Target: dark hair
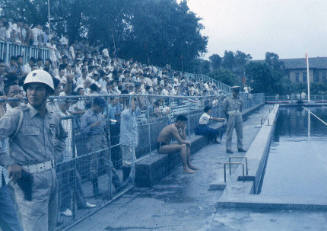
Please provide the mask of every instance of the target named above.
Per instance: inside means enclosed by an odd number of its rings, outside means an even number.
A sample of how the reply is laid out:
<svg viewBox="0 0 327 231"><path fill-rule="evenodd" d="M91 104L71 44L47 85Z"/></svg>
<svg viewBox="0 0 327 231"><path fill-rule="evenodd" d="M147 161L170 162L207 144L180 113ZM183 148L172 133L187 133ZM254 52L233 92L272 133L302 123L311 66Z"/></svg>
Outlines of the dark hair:
<svg viewBox="0 0 327 231"><path fill-rule="evenodd" d="M93 99L93 105L97 105L101 107L105 107L106 103L104 99L99 97L97 97Z"/></svg>
<svg viewBox="0 0 327 231"><path fill-rule="evenodd" d="M16 79L9 80L9 78L4 87L4 91L7 96L9 91L9 90L11 86L15 85L19 86L18 85L17 79L18 81L17 77Z"/></svg>
<svg viewBox="0 0 327 231"><path fill-rule="evenodd" d="M204 112L206 112L207 113L210 109L211 111L211 106L207 106L204 108Z"/></svg>
<svg viewBox="0 0 327 231"><path fill-rule="evenodd" d="M52 77L54 85L54 88L57 88L60 83L60 80L54 77Z"/></svg>
<svg viewBox="0 0 327 231"><path fill-rule="evenodd" d="M187 117L183 115L178 115L176 118L176 123L177 121L186 122L187 121Z"/></svg>
<svg viewBox="0 0 327 231"><path fill-rule="evenodd" d="M60 64L59 67L59 71L66 69L67 65L65 64Z"/></svg>
<svg viewBox="0 0 327 231"><path fill-rule="evenodd" d="M93 83L88 87L93 91L97 91L101 89L94 83Z"/></svg>

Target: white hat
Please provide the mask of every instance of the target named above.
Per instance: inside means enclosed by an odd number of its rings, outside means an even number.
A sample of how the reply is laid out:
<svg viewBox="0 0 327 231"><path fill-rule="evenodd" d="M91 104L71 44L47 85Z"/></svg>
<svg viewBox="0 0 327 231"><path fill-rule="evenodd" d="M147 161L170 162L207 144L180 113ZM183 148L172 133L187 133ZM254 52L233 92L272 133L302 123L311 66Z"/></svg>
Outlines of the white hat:
<svg viewBox="0 0 327 231"><path fill-rule="evenodd" d="M240 90L240 86L232 86L231 89L233 91L239 91Z"/></svg>
<svg viewBox="0 0 327 231"><path fill-rule="evenodd" d="M31 72L26 76L26 77L24 81L24 85L23 86L24 90L26 90L26 85L30 83L42 83L48 86L52 91L53 93L54 89L54 85L52 77L49 73L43 70L35 70Z"/></svg>

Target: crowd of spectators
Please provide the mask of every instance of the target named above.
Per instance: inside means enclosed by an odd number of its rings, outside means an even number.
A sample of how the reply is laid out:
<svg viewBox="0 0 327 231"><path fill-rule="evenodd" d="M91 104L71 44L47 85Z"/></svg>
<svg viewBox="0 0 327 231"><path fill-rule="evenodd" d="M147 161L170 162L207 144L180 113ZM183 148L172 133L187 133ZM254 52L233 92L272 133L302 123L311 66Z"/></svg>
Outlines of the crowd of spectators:
<svg viewBox="0 0 327 231"><path fill-rule="evenodd" d="M49 72L53 77L56 89L55 96L84 95L82 96L111 95L131 94L150 95L177 96L197 96L216 95L221 93L214 81L200 81L187 77L184 73L172 70L168 64L163 68L150 65L142 64L132 59L125 60L113 57L108 49L100 46L92 46L85 40L81 40L73 43L69 43L68 39L63 36L59 37L52 33L50 37L46 32L46 29L38 25L31 28L27 25L21 22L15 23L9 20L4 19L0 19L0 27L1 33L0 40L10 41L19 44L31 46L44 46L48 47L50 51L49 58L44 60L40 57L31 57L25 64L23 55L9 57L11 61L7 64L2 60L0 60L0 92L4 91L5 85L16 81L21 87L25 77L30 71L37 69L42 69ZM153 106L154 115L159 117L169 113L169 109L163 100L156 99L151 102ZM148 102L143 99L138 100L138 105L141 110L146 108ZM85 104L80 102L74 107L84 111ZM110 103L115 106L117 99L112 99ZM115 112L111 112L113 118L117 117Z"/></svg>
<svg viewBox="0 0 327 231"><path fill-rule="evenodd" d="M42 25L36 25L32 27L31 27L27 24L23 22L15 22L10 19L2 18L0 18L0 41L8 41L16 44L28 46L46 46L49 40L49 35L45 32L47 28L40 26Z"/></svg>

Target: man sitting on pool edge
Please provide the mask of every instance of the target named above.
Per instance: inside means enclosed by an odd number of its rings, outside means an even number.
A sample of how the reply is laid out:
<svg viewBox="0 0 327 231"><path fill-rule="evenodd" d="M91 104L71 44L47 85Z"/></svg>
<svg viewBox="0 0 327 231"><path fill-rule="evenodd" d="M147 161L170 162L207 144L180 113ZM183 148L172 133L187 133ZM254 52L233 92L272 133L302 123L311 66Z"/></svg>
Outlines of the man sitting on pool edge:
<svg viewBox="0 0 327 231"><path fill-rule="evenodd" d="M157 146L159 154L169 154L179 152L183 162L184 172L189 173L194 173L197 168L191 165L190 158L190 150L191 142L186 139L186 134L185 132L186 128L186 124L187 118L183 115L178 115L176 118L176 122L167 126L163 128L158 137L157 142ZM174 138L179 143L170 143Z"/></svg>

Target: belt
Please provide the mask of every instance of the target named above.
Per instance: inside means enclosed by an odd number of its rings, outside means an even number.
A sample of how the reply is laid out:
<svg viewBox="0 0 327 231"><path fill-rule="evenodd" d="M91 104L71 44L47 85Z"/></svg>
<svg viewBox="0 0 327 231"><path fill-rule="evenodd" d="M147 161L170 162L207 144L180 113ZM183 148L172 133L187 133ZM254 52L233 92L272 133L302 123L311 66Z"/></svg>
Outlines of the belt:
<svg viewBox="0 0 327 231"><path fill-rule="evenodd" d="M233 111L228 111L228 114L231 115L240 113L240 111L238 110L231 110Z"/></svg>
<svg viewBox="0 0 327 231"><path fill-rule="evenodd" d="M31 165L27 165L23 166L23 170L24 169L28 172L34 174L32 173L37 173L41 172L54 168L54 161L50 160L51 161L47 161L42 163Z"/></svg>

